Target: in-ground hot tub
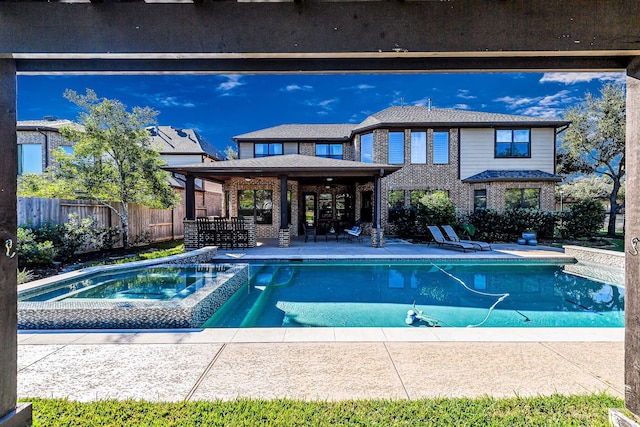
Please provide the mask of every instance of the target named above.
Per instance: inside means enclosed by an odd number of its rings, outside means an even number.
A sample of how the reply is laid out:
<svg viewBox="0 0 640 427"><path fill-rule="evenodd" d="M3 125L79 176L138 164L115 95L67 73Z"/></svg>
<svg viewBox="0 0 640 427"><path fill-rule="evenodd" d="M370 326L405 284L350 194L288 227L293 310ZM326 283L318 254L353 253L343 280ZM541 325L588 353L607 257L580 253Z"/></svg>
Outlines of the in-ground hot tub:
<svg viewBox="0 0 640 427"><path fill-rule="evenodd" d="M91 268L23 286L18 290L18 329L69 329L172 328L198 328L249 279L249 266L245 264L225 264L183 263L189 260L179 256L148 262L138 262L131 265L115 265Z"/></svg>

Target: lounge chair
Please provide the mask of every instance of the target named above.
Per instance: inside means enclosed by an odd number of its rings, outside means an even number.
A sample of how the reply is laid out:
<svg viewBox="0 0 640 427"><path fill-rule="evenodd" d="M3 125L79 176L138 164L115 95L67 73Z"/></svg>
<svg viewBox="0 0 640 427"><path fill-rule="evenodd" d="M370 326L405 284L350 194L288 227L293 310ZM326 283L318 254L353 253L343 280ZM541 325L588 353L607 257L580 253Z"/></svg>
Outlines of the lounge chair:
<svg viewBox="0 0 640 427"><path fill-rule="evenodd" d="M357 240L361 243L362 243L362 238L361 234L363 230L361 226L357 225L356 225L350 229L345 229L344 231L347 235L348 241L352 241Z"/></svg>
<svg viewBox="0 0 640 427"><path fill-rule="evenodd" d="M306 244L311 236L315 242L317 242L317 236L315 227L308 227L305 222L302 223L304 235L304 241Z"/></svg>
<svg viewBox="0 0 640 427"><path fill-rule="evenodd" d="M439 246L446 245L453 246L462 249L465 253L467 249L475 251L475 246L469 243L465 243L448 240L443 235L441 230L436 226L428 226L428 228L433 237L433 239Z"/></svg>
<svg viewBox="0 0 640 427"><path fill-rule="evenodd" d="M455 231L452 226L448 225L443 225L442 228L446 234L449 240L457 242L466 243L471 244L476 247L480 250L492 250L490 244L481 241L477 241L465 239L460 239Z"/></svg>

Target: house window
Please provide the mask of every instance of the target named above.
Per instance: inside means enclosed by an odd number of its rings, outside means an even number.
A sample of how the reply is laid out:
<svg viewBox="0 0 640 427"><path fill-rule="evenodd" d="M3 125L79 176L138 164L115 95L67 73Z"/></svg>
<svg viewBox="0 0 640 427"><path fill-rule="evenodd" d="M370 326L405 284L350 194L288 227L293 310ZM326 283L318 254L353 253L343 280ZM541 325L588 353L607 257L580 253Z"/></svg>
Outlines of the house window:
<svg viewBox="0 0 640 427"><path fill-rule="evenodd" d="M343 160L343 144L316 144L316 157L329 158Z"/></svg>
<svg viewBox="0 0 640 427"><path fill-rule="evenodd" d="M478 190L474 190L474 210L485 209L486 209L487 205L487 194L486 189L476 189Z"/></svg>
<svg viewBox="0 0 640 427"><path fill-rule="evenodd" d="M417 132L411 132L411 164L426 164L427 156L427 133L422 131Z"/></svg>
<svg viewBox="0 0 640 427"><path fill-rule="evenodd" d="M336 203L335 201L336 209L336 214L335 219L339 221L345 221L349 218L350 204L350 198L349 194L344 193L342 194L336 194Z"/></svg>
<svg viewBox="0 0 640 427"><path fill-rule="evenodd" d="M18 174L21 175L29 173L40 174L43 172L42 163L43 159L42 146L41 144L20 144L18 147Z"/></svg>
<svg viewBox="0 0 640 427"><path fill-rule="evenodd" d="M319 195L318 204L319 220L331 220L333 217L333 195L330 193L324 193Z"/></svg>
<svg viewBox="0 0 640 427"><path fill-rule="evenodd" d="M388 139L388 160L390 164L404 164L404 132L389 132Z"/></svg>
<svg viewBox="0 0 640 427"><path fill-rule="evenodd" d="M361 136L361 146L360 161L367 163L373 163L373 133L369 133Z"/></svg>
<svg viewBox="0 0 640 427"><path fill-rule="evenodd" d="M272 190L238 190L238 214L247 217L254 218L255 223L260 224L272 224Z"/></svg>
<svg viewBox="0 0 640 427"><path fill-rule="evenodd" d="M507 189L505 193L505 209L511 209L526 208L539 209L540 203L540 189Z"/></svg>
<svg viewBox="0 0 640 427"><path fill-rule="evenodd" d="M502 158L511 158L530 157L530 129L497 129L495 135L495 157Z"/></svg>
<svg viewBox="0 0 640 427"><path fill-rule="evenodd" d="M410 202L411 206L416 207L417 207L419 202L421 198L427 194L428 194L428 190L412 190L410 193Z"/></svg>
<svg viewBox="0 0 640 427"><path fill-rule="evenodd" d="M433 164L449 164L449 132L436 131L433 135Z"/></svg>
<svg viewBox="0 0 640 427"><path fill-rule="evenodd" d="M404 205L404 190L390 190L388 193L388 221L391 223L395 222L402 214Z"/></svg>
<svg viewBox="0 0 640 427"><path fill-rule="evenodd" d="M283 143L273 143L265 144L267 143L254 144L254 157L258 158L271 156L282 155L283 153Z"/></svg>

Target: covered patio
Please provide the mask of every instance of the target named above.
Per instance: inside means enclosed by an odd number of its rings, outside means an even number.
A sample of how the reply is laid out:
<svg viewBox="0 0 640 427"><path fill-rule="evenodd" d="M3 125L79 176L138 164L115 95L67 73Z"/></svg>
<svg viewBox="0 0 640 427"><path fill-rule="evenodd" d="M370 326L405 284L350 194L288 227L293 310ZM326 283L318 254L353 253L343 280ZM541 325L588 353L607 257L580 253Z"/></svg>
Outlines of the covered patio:
<svg viewBox="0 0 640 427"><path fill-rule="evenodd" d="M371 236L371 245L378 248L384 246L384 234L380 221L382 209L381 178L401 169L401 165L393 165L340 160L295 154L198 164L166 167L172 173L182 175L186 182L185 248L196 248L204 246L202 227L198 227L195 202L195 180L201 178L221 183L225 194L222 211L225 218L242 223L242 227L248 231L247 247L255 247L258 238L277 238L279 247L289 247L292 238L312 229L317 233L327 233L333 229L335 237L355 223L362 223L367 234Z"/></svg>

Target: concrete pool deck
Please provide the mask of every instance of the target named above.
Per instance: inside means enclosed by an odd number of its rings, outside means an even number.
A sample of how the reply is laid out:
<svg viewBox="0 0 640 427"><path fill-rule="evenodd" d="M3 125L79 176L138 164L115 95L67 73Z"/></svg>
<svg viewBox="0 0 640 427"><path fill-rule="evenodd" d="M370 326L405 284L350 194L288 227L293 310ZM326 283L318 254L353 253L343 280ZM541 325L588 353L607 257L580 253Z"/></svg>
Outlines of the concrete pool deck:
<svg viewBox="0 0 640 427"><path fill-rule="evenodd" d="M84 401L113 398L165 401L233 399L238 397L311 399L328 400L380 398L389 399L412 399L424 397L532 396L556 393L577 394L604 392L622 398L624 394L624 328L424 328L294 328L222 329L163 331L134 330L108 331L21 331L18 335L18 397L58 397ZM452 258L459 257L562 258L562 250L538 246L496 245L493 252L464 253L454 250L396 242L379 249L362 244L321 240L316 242L293 241L290 248L275 248L275 242L265 241L260 247L242 250L220 250L217 258L222 260L234 258L255 259L302 257L317 258L363 257Z"/></svg>

